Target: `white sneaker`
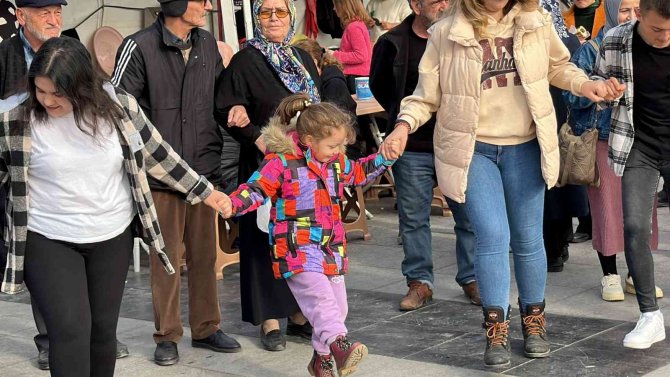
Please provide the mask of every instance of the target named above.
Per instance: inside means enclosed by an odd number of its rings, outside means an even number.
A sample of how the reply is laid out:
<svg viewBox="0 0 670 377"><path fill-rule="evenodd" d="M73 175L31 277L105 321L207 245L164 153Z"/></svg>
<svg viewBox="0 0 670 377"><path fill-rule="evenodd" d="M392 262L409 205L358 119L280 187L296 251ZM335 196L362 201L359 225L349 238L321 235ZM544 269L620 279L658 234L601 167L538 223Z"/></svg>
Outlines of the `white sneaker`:
<svg viewBox="0 0 670 377"><path fill-rule="evenodd" d="M619 275L610 275L612 274L601 277L601 291L602 299L606 301L620 301L624 300L624 293Z"/></svg>
<svg viewBox="0 0 670 377"><path fill-rule="evenodd" d="M641 314L636 326L631 332L626 335L623 341L624 347L638 349L647 349L654 343L661 341L665 339L665 329L663 316L659 309L658 311L643 313Z"/></svg>
<svg viewBox="0 0 670 377"><path fill-rule="evenodd" d="M626 277L625 292L631 294L636 294L636 292L634 284L631 276L630 275ZM664 294L663 290L659 287L655 285L656 298L663 298Z"/></svg>

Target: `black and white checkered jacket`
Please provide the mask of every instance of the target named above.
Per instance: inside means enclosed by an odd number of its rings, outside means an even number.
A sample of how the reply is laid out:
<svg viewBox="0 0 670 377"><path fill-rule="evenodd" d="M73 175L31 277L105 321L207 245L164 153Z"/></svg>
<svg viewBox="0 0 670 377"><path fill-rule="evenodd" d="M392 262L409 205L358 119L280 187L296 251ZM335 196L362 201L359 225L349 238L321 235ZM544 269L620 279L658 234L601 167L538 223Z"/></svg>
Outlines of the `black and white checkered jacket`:
<svg viewBox="0 0 670 377"><path fill-rule="evenodd" d="M145 116L134 97L119 89L115 89L117 101L124 108L124 116L117 128L124 158L124 167L127 173L135 205L141 225L143 241L156 253L170 275L175 272L163 250L165 248L147 178L148 175L164 183L183 195L185 200L194 205L212 194L213 186L205 178L196 174L164 140L155 128ZM2 292L12 294L20 292L23 287L23 271L27 232L28 208L28 170L31 154L31 137L30 124L25 118L25 106L21 105L11 111L0 114L0 183L7 185L8 197L6 210L7 224L5 230L5 240L8 246L7 264L1 288Z"/></svg>

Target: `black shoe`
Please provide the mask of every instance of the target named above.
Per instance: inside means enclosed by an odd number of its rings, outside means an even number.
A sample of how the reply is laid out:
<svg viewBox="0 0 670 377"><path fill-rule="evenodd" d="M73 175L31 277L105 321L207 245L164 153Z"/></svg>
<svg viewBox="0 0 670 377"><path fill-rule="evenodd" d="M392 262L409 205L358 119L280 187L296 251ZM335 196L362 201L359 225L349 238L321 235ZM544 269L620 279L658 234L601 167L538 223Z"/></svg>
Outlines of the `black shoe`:
<svg viewBox="0 0 670 377"><path fill-rule="evenodd" d="M38 354L37 365L40 370L48 370L50 369L49 364L49 351L47 350L40 350Z"/></svg>
<svg viewBox="0 0 670 377"><path fill-rule="evenodd" d="M289 318L288 318L286 334L290 336L297 336L311 341L313 329L312 326L308 321L301 325L295 323Z"/></svg>
<svg viewBox="0 0 670 377"><path fill-rule="evenodd" d="M569 242L572 243L580 243L585 242L591 239L593 237L592 236L586 233L580 232L575 232L571 241Z"/></svg>
<svg viewBox="0 0 670 377"><path fill-rule="evenodd" d="M280 330L272 330L266 333L264 331L262 326L260 326L260 338L264 349L270 351L281 351L285 350L286 346L286 339L282 334Z"/></svg>
<svg viewBox="0 0 670 377"><path fill-rule="evenodd" d="M224 334L222 330L218 330L206 338L197 340L192 338L192 346L198 348L206 348L217 352L234 353L241 351L241 345L234 339Z"/></svg>
<svg viewBox="0 0 670 377"><path fill-rule="evenodd" d="M511 357L509 337L509 316L505 319L503 309L499 307L489 307L483 309L485 319L482 325L486 332L486 340L487 340L484 358L485 366L493 368L500 368L509 366Z"/></svg>
<svg viewBox="0 0 670 377"><path fill-rule="evenodd" d="M550 259L547 260L547 271L550 272L559 272L563 271L564 266L563 259L560 255L558 257Z"/></svg>
<svg viewBox="0 0 670 377"><path fill-rule="evenodd" d="M117 340L116 341L116 358L119 359L129 356L129 351L127 345L124 344Z"/></svg>
<svg viewBox="0 0 670 377"><path fill-rule="evenodd" d="M547 340L546 327L546 319L544 310L545 306L545 302L527 305L525 313L522 306L519 301L520 313L521 311L522 330L524 338L524 356L531 358L540 358L547 357L550 352L550 346Z"/></svg>
<svg viewBox="0 0 670 377"><path fill-rule="evenodd" d="M156 349L154 355L154 359L155 363L161 366L167 366L176 364L179 360L177 345L175 342L167 341L162 341L157 344Z"/></svg>
<svg viewBox="0 0 670 377"><path fill-rule="evenodd" d="M569 247L567 243L562 249L561 256L563 263L567 262L569 258Z"/></svg>
<svg viewBox="0 0 670 377"><path fill-rule="evenodd" d="M660 207L667 207L670 205L668 195L665 190L663 190L657 193L657 206Z"/></svg>

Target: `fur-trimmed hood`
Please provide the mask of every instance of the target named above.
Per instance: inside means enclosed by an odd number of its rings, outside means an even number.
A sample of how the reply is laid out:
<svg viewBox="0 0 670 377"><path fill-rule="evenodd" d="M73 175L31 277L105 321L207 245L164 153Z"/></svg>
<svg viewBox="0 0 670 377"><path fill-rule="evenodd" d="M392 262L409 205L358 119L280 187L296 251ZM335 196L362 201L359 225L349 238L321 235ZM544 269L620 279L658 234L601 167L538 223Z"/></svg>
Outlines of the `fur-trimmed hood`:
<svg viewBox="0 0 670 377"><path fill-rule="evenodd" d="M300 148L299 139L295 127L295 123L283 124L279 116L274 116L270 118L267 126L262 131L262 136L264 139L266 146L267 152L284 154L303 155L302 149Z"/></svg>
<svg viewBox="0 0 670 377"><path fill-rule="evenodd" d="M264 139L266 146L266 152L269 153L290 154L298 156L304 156L304 146L301 146L299 138L295 126L295 121L293 120L288 124L283 124L279 116L274 116L270 118L267 126L262 131L262 136ZM346 154L346 147L343 146L341 150L341 154Z"/></svg>

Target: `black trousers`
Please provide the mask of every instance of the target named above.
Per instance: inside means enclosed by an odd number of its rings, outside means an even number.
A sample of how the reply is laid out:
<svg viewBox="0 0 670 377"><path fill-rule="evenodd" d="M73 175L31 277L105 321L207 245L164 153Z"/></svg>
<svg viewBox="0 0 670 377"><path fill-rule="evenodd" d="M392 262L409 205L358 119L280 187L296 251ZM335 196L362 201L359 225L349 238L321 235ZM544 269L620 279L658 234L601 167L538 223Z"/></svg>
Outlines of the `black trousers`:
<svg viewBox="0 0 670 377"><path fill-rule="evenodd" d="M628 157L622 179L622 189L625 253L626 261L635 286L639 308L642 313L654 311L659 309L655 293L654 263L650 248L650 239L653 208L660 176L662 171L667 171L670 161L666 161L655 159L633 146Z"/></svg>
<svg viewBox="0 0 670 377"><path fill-rule="evenodd" d="M49 362L52 377L102 377L113 376L116 362L116 330L123 291L128 270L133 242L133 237L129 226L121 235L102 242L82 244L51 240L35 232L28 232L24 267L25 281L31 294L44 318L48 332L50 357Z"/></svg>

